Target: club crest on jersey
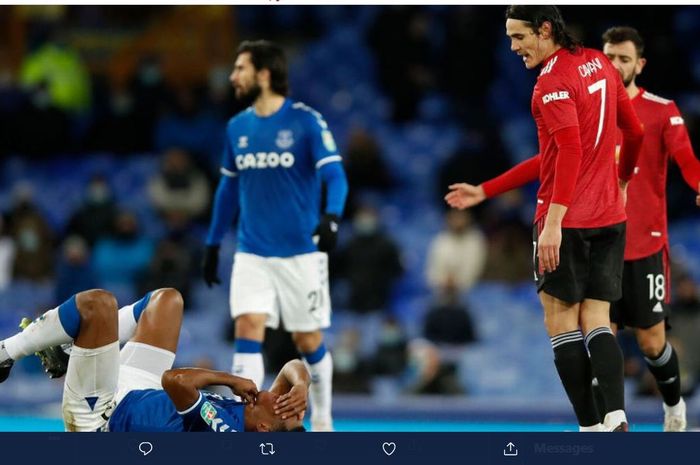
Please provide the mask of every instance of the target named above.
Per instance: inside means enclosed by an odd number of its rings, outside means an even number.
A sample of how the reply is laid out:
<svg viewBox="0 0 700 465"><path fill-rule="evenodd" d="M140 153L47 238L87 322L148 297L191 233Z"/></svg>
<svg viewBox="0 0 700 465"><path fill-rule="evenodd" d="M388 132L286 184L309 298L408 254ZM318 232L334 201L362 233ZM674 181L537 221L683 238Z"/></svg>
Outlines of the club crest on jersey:
<svg viewBox="0 0 700 465"><path fill-rule="evenodd" d="M280 130L275 141L277 146L281 149L287 149L291 147L294 143L293 134L291 130Z"/></svg>
<svg viewBox="0 0 700 465"><path fill-rule="evenodd" d="M240 136L238 140L238 148L247 148L248 146L248 136Z"/></svg>

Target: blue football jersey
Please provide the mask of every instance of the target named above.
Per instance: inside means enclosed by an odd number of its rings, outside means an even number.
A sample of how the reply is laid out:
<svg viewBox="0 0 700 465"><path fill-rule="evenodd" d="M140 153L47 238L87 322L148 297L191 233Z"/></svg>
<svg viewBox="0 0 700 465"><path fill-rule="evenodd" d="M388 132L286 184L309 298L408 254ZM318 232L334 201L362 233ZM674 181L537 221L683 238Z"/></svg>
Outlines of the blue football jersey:
<svg viewBox="0 0 700 465"><path fill-rule="evenodd" d="M201 391L198 401L191 407L183 412L178 412L165 391L152 389L130 391L116 407L109 420L109 431L114 432L244 432L244 412L245 404L213 393Z"/></svg>
<svg viewBox="0 0 700 465"><path fill-rule="evenodd" d="M227 125L226 144L221 173L228 176L237 176L239 180L239 193L238 250L262 256L286 257L317 251L311 236L319 221L321 194L321 180L316 171L326 164L342 162L332 135L320 114L304 104L287 99L279 111L267 117L259 117L251 107L232 118Z"/></svg>

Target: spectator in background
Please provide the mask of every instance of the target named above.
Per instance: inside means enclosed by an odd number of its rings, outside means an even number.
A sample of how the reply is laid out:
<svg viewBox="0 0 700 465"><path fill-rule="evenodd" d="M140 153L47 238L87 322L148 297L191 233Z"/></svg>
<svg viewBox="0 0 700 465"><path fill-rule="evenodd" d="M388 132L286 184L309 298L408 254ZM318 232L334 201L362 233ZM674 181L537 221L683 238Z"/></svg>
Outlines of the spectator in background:
<svg viewBox="0 0 700 465"><path fill-rule="evenodd" d="M152 204L164 218L174 214L180 215L188 220L200 218L207 210L210 198L210 188L206 176L193 165L191 158L186 150L179 148L170 148L163 154L161 169L149 182L148 188Z"/></svg>
<svg viewBox="0 0 700 465"><path fill-rule="evenodd" d="M170 93L165 83L162 70L162 65L159 57L155 55L147 55L142 58L128 88L134 99L135 111L138 115L138 124L142 125L140 133L148 150L154 150L155 130L158 118L165 109L167 104L171 99Z"/></svg>
<svg viewBox="0 0 700 465"><path fill-rule="evenodd" d="M351 187L346 204L346 215L352 218L358 205L357 192L370 191L382 193L386 192L393 187L394 182L383 161L380 147L375 138L366 130L360 127L355 127L350 132L345 152L345 166L348 182Z"/></svg>
<svg viewBox="0 0 700 465"><path fill-rule="evenodd" d="M363 313L386 310L389 304L389 300L393 285L403 271L399 250L393 239L382 230L376 210L372 207L364 205L358 208L353 219L353 228L354 234L347 244L334 255L331 270L337 276L348 280L350 288L349 306L354 312Z"/></svg>
<svg viewBox="0 0 700 465"><path fill-rule="evenodd" d="M462 357L465 346L477 340L476 333L467 305L460 300L459 290L453 277L448 276L434 303L427 313L424 322L423 334L426 340L417 346L420 350L409 351L415 360L424 360L423 367L424 376L419 377L422 381L415 386L414 390L421 393L448 394L459 394L465 392L458 380L458 361Z"/></svg>
<svg viewBox="0 0 700 465"><path fill-rule="evenodd" d="M376 55L381 85L391 97L393 104L393 119L397 122L403 122L415 118L418 105L422 97L437 85L438 77L435 72L440 50L433 42L431 13L423 7L392 6L382 9L368 32L368 41Z"/></svg>
<svg viewBox="0 0 700 465"><path fill-rule="evenodd" d="M155 131L155 150L164 151L174 147L180 147L205 158L206 165L214 158L220 157L223 150L223 139L220 135L225 131L226 121L219 120L207 111L202 109L199 92L195 89L188 87L182 87L174 92L171 101L171 108L164 113L157 121Z"/></svg>
<svg viewBox="0 0 700 465"><path fill-rule="evenodd" d="M54 35L27 56L21 66L20 75L21 85L26 88L46 87L48 102L60 110L73 114L83 113L89 110L91 102L91 88L90 75L79 54L68 47L62 37Z"/></svg>
<svg viewBox="0 0 700 465"><path fill-rule="evenodd" d="M408 340L404 330L397 320L392 317L388 317L384 321L381 328L377 350L372 363L373 367L373 373L377 375L385 375L394 376L402 374L407 367L408 359Z"/></svg>
<svg viewBox="0 0 700 465"><path fill-rule="evenodd" d="M483 271L487 256L487 244L482 232L472 224L471 216L467 211L451 210L446 213L446 229L441 232L434 238L429 246L426 269L426 273L428 284L435 294L439 294L445 289L451 286L455 287L458 293L466 292L476 283Z"/></svg>
<svg viewBox="0 0 700 465"><path fill-rule="evenodd" d="M53 272L53 235L48 223L33 201L34 194L32 185L21 183L14 188L13 196L14 205L8 216L8 228L16 247L13 269L13 278L25 279L35 281L40 281L50 278Z"/></svg>
<svg viewBox="0 0 700 465"><path fill-rule="evenodd" d="M467 307L461 300L454 277L448 277L435 302L426 315L424 325L424 336L431 342L436 344L463 345L476 341L475 329Z"/></svg>
<svg viewBox="0 0 700 465"><path fill-rule="evenodd" d="M0 214L0 291L6 289L10 283L12 278L12 271L15 253L15 245L13 240L6 232L4 215Z"/></svg>
<svg viewBox="0 0 700 465"><path fill-rule="evenodd" d="M133 300L137 295L137 284L144 276L153 255L153 245L150 240L140 235L138 221L134 214L123 209L115 217L113 235L98 240L94 248L93 259L98 286L112 290L120 299Z"/></svg>
<svg viewBox="0 0 700 465"><path fill-rule="evenodd" d="M194 273L198 271L198 265L200 261L199 252L199 242L189 234L189 221L187 216L180 213L174 212L165 217L167 231L165 237L157 244L145 278L141 284L139 293L144 293L151 289L167 287L173 287L179 290L187 303L190 299L191 283Z"/></svg>
<svg viewBox="0 0 700 465"><path fill-rule="evenodd" d="M690 275L683 273L676 281L675 286L676 290L674 299L671 305L671 312L673 316L673 329L668 333L672 343L681 356L679 358L681 377L681 389L683 397L692 395L700 380L700 339L698 335L700 331L700 299L696 283Z"/></svg>
<svg viewBox="0 0 700 465"><path fill-rule="evenodd" d="M109 90L104 89L106 95L98 110L87 133L85 145L88 151L106 151L119 154L131 154L151 150L153 134L152 122L148 120L148 115L141 111L133 93L130 89L116 86L111 83Z"/></svg>
<svg viewBox="0 0 700 465"><path fill-rule="evenodd" d="M72 215L68 222L65 235L76 235L85 239L89 247L93 247L97 240L105 237L111 233L117 213L117 208L113 198L112 190L105 177L100 174L94 174L89 180L85 190L83 203Z"/></svg>
<svg viewBox="0 0 700 465"><path fill-rule="evenodd" d="M10 51L5 49L0 49L0 141L4 141L0 146L0 157L7 155L13 150L11 139L15 137L14 134L13 122L26 102L26 95L20 90L15 81L16 77L13 71Z"/></svg>
<svg viewBox="0 0 700 465"><path fill-rule="evenodd" d="M63 243L61 256L58 263L56 275L56 283L54 295L55 302L64 302L73 295L86 289L97 288L97 282L91 262L90 250L85 238L77 236L69 236Z"/></svg>
<svg viewBox="0 0 700 465"><path fill-rule="evenodd" d="M360 345L363 337L360 330L355 327L350 327L343 330L339 335L336 343L333 348L334 364L334 390L337 392L370 393L369 379L370 369L366 361L362 358Z"/></svg>
<svg viewBox="0 0 700 465"><path fill-rule="evenodd" d="M38 158L51 156L67 152L72 145L71 134L71 122L67 113L55 106L51 99L47 82L40 82L26 90L27 98L16 113L8 120L9 126L7 131L8 137L7 144L11 151Z"/></svg>

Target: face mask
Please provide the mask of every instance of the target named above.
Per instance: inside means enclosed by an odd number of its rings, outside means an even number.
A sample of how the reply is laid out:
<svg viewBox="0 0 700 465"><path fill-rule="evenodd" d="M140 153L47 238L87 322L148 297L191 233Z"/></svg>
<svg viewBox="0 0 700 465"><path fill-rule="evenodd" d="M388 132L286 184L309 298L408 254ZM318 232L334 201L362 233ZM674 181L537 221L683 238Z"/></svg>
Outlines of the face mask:
<svg viewBox="0 0 700 465"><path fill-rule="evenodd" d="M378 223L377 219L373 215L363 214L359 214L353 222L353 226L357 234L366 236L372 234L376 232L378 228Z"/></svg>
<svg viewBox="0 0 700 465"><path fill-rule="evenodd" d="M108 187L103 184L93 184L89 189L87 196L89 203L97 204L101 204L106 202L110 196L110 191Z"/></svg>
<svg viewBox="0 0 700 465"><path fill-rule="evenodd" d="M31 252L35 252L39 247L39 238L35 231L28 229L22 229L19 235L19 244L21 249Z"/></svg>

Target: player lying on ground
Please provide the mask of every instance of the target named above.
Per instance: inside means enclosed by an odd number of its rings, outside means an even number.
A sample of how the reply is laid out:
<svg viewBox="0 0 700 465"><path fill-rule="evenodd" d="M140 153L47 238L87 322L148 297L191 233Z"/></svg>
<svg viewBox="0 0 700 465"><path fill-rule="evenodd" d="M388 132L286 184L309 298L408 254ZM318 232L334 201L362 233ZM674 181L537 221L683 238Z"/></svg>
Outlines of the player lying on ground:
<svg viewBox="0 0 700 465"><path fill-rule="evenodd" d="M37 352L51 377L59 377L66 370L62 407L65 430L70 431L204 431L227 432L250 431L301 431L310 377L303 363L298 360L290 361L283 367L269 391L258 391L252 381L224 372L192 368L172 369L182 321L183 299L176 289L160 289L151 292L137 302L119 309L113 294L103 290L90 290L76 294L58 307L46 312L17 334L0 342L0 383L6 380L14 362ZM200 389L210 385L226 385L245 402L240 402ZM73 342L67 367L62 369L54 346ZM126 343L120 352L120 343Z"/></svg>

